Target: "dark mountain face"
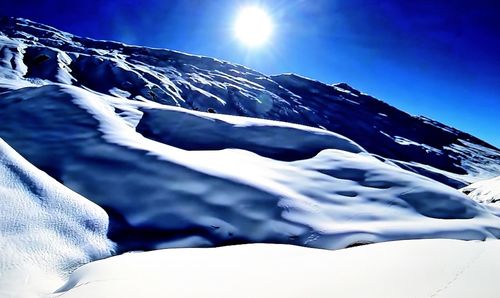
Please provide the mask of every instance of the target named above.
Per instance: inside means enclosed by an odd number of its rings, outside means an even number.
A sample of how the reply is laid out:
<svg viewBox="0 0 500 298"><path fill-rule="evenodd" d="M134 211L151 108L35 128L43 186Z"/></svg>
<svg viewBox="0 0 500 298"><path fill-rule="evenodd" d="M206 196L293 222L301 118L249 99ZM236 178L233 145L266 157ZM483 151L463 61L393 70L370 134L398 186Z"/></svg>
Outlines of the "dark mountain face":
<svg viewBox="0 0 500 298"><path fill-rule="evenodd" d="M0 20L0 30L6 38L21 41L23 46L4 43L0 52L0 57L6 78L17 78L41 84L52 82L80 86L92 91L139 101L147 100L202 111L277 120L320 128L340 134L358 143L369 152L388 162L429 177L454 187L460 187L473 180L495 176L500 172L500 150L468 134L424 117L415 117L355 89L344 83L330 85L291 74L268 76L244 67L210 58L189 55L173 51L130 46L115 42L99 41L74 36L47 26L20 19L4 18ZM138 131L148 138L158 138L152 129L139 124ZM177 146L182 147L182 142L178 142Z"/></svg>

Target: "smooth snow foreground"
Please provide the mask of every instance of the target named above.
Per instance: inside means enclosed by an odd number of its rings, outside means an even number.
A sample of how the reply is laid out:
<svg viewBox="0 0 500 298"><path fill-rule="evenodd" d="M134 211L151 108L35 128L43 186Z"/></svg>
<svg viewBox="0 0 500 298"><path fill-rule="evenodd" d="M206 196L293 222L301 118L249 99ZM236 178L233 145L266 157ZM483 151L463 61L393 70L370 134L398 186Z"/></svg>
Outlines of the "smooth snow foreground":
<svg viewBox="0 0 500 298"><path fill-rule="evenodd" d="M463 297L498 297L500 290L498 279L500 275L500 241L496 240L486 242L447 240L413 240L382 243L335 251L330 251L283 245L256 244L207 249L173 249L142 253L130 253L85 265L74 272L69 281L51 298L98 297L212 297L216 298L253 297L294 297L298 298L311 297Z"/></svg>

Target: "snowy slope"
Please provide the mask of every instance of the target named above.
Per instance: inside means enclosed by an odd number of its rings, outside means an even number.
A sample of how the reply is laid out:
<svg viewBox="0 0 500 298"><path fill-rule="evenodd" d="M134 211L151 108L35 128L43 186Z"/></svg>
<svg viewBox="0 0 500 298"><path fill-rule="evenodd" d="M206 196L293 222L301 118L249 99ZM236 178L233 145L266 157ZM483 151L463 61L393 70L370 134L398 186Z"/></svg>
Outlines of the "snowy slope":
<svg viewBox="0 0 500 298"><path fill-rule="evenodd" d="M114 42L92 40L71 35L47 26L20 19L4 18L0 20L1 42L0 58L3 77L39 85L54 82L78 86L101 93L134 100L148 99L155 102L197 110L283 121L321 128L344 135L359 144L369 152L385 158L403 168L426 176L457 188L477 180L495 177L500 171L500 150L472 136L427 118L412 116L354 89L346 84L328 85L295 75L286 74L270 77L247 68L210 58L194 56L172 51L130 46ZM148 130L142 130L144 136L153 138L157 137Z"/></svg>
<svg viewBox="0 0 500 298"><path fill-rule="evenodd" d="M328 131L297 125L258 119L196 112L151 102L129 101L66 85L43 85L5 91L0 102L0 135L24 156L68 187L103 207L110 216L110 236L121 251L170 247L209 246L253 242L288 243L307 246L335 249L359 244L401 239L426 238L482 239L500 236L500 218L457 191L434 181L382 162L348 139ZM155 140L143 137L139 128L150 131ZM204 150L184 150L171 144L186 148Z"/></svg>
<svg viewBox="0 0 500 298"><path fill-rule="evenodd" d="M478 202L496 205L496 206L500 207L500 176L498 177L481 181L479 181L461 189L460 190Z"/></svg>
<svg viewBox="0 0 500 298"><path fill-rule="evenodd" d="M207 249L179 249L127 254L83 266L73 274L67 284L51 297L75 298L80 297L208 297L263 297L267 298L282 297L298 298L307 297L451 297L476 297L491 298L498 297L500 286L496 278L500 275L500 241L474 242L465 242L453 240L414 240L391 242L336 251L326 251L289 246L256 244Z"/></svg>
<svg viewBox="0 0 500 298"><path fill-rule="evenodd" d="M9 147L4 141L0 139L0 198L2 202L0 206L0 297L16 296L25 297L53 291L62 283L67 275L80 266L91 261L110 256L112 247L106 236L108 221L108 217L102 209L63 186L30 164Z"/></svg>

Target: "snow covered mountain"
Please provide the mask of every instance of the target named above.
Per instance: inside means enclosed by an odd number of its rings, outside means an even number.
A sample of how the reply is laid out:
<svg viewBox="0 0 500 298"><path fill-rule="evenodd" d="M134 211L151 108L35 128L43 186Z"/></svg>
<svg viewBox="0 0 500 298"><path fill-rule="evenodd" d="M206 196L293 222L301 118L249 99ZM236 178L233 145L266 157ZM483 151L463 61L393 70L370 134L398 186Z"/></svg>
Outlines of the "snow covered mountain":
<svg viewBox="0 0 500 298"><path fill-rule="evenodd" d="M109 218L108 238L115 242L118 252L179 247L205 247L241 243L268 242L332 249L393 240L432 238L480 240L500 237L500 213L471 199L456 189L476 180L497 176L500 172L500 150L470 135L423 117L414 117L343 84L329 85L290 74L267 76L244 67L210 58L78 37L23 19L1 18L0 26L0 132L2 155L0 190L3 200L13 200L16 205L0 202L2 233L16 234L25 217L34 229L19 245L29 247L32 240L36 251L58 255L52 266L66 261L64 252L79 252L70 264L80 264L106 257L112 248L105 235ZM6 257L0 252L0 275L7 267L23 267L26 259ZM36 248L39 240L33 238L36 233L44 236L43 241L66 239L72 245ZM11 243L10 239L2 237L0 247ZM26 169L27 174L19 175L17 168ZM12 195L21 190L21 196Z"/></svg>
<svg viewBox="0 0 500 298"><path fill-rule="evenodd" d="M371 153L393 162L403 168L429 177L454 187L462 187L471 182L492 177L500 172L500 150L472 136L427 118L412 116L370 96L362 93L345 84L330 85L291 74L267 76L247 68L210 58L194 56L167 50L130 46L115 42L100 41L74 36L47 26L20 19L4 18L0 22L3 44L1 55L3 77L28 82L36 85L54 83L78 86L94 92L135 100L148 100L163 104L197 110L283 121L321 128L338 133L354 141ZM146 126L139 126L138 131L146 137L160 141L164 139ZM207 144L194 144L198 150L220 149L225 145ZM185 140L174 140L172 145L184 149L191 149Z"/></svg>

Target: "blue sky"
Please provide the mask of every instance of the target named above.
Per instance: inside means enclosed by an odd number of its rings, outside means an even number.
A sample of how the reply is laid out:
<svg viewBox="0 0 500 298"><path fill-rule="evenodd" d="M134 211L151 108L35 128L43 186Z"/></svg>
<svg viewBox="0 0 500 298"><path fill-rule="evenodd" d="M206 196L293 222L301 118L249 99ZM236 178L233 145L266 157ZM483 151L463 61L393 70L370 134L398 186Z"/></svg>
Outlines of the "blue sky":
<svg viewBox="0 0 500 298"><path fill-rule="evenodd" d="M255 0L151 0L135 1L127 0L99 1L95 0L79 1L27 1L19 0L0 7L0 14L27 18L48 24L75 34L101 39L108 39L146 46L167 48L214 57L243 64L268 74L293 72L328 83L346 82L363 92L368 93L412 114L424 115L473 134L500 148L500 2L495 0L456 1L356 0L278 0L273 1ZM266 47L250 50L242 46L233 36L231 30L236 14L242 6L256 3L267 9L274 19L275 29L272 40Z"/></svg>

